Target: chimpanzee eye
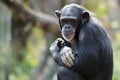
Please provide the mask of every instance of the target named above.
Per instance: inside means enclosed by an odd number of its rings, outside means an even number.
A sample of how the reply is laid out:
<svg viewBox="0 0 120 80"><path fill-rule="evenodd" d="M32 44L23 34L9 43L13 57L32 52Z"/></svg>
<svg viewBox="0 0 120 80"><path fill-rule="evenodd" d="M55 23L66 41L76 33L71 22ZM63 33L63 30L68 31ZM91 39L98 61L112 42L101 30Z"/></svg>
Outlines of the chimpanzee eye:
<svg viewBox="0 0 120 80"><path fill-rule="evenodd" d="M76 25L77 20L73 19L62 19L61 22L62 25L66 24L70 24L74 26Z"/></svg>
<svg viewBox="0 0 120 80"><path fill-rule="evenodd" d="M70 22L71 25L75 26L77 21L73 19L71 19Z"/></svg>
<svg viewBox="0 0 120 80"><path fill-rule="evenodd" d="M61 19L61 24L63 25L69 22L68 21L67 19L63 19L62 21Z"/></svg>
<svg viewBox="0 0 120 80"><path fill-rule="evenodd" d="M68 22L68 20L66 19L62 19L64 20L60 20L64 23Z"/></svg>

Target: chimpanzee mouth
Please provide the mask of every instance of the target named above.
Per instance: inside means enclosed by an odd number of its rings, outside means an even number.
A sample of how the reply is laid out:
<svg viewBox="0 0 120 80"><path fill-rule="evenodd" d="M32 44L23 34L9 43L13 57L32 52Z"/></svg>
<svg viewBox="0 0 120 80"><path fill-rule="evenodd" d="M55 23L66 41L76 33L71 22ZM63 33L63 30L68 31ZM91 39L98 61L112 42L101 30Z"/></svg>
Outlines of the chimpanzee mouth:
<svg viewBox="0 0 120 80"><path fill-rule="evenodd" d="M73 40L75 35L75 31L71 30L73 31L70 30L68 31L62 31L62 35L65 40L69 41Z"/></svg>
<svg viewBox="0 0 120 80"><path fill-rule="evenodd" d="M69 39L69 38L73 38L73 37L75 34L75 32L67 32L63 34L65 35L64 36Z"/></svg>
<svg viewBox="0 0 120 80"><path fill-rule="evenodd" d="M74 38L75 34L75 32L72 32L68 33L64 33L63 35L66 40L72 40Z"/></svg>
<svg viewBox="0 0 120 80"><path fill-rule="evenodd" d="M72 36L70 35L75 34L75 32L64 32L64 35L67 36Z"/></svg>

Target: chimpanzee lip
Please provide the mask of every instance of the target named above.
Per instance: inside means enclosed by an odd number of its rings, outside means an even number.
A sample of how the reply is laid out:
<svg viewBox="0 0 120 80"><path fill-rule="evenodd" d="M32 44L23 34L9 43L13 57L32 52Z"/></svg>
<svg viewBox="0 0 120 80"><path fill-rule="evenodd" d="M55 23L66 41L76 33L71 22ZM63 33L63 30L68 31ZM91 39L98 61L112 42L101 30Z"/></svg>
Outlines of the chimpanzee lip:
<svg viewBox="0 0 120 80"><path fill-rule="evenodd" d="M73 34L75 34L75 32L70 32L72 33L64 33L65 36L69 37Z"/></svg>
<svg viewBox="0 0 120 80"><path fill-rule="evenodd" d="M65 34L72 34L76 32L66 31L67 32L61 31Z"/></svg>

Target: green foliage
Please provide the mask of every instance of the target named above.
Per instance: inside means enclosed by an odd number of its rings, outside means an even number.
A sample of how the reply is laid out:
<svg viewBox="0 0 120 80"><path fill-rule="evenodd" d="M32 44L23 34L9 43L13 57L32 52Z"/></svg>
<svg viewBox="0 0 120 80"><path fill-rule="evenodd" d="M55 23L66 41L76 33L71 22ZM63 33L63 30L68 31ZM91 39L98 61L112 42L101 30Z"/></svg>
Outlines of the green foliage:
<svg viewBox="0 0 120 80"><path fill-rule="evenodd" d="M33 27L33 29L27 43L27 49L24 54L26 54L23 61L21 63L14 61L14 58L12 58L12 68L13 66L12 72L9 77L10 79L11 80L30 80L31 76L30 78L33 69L39 64L39 58L40 52L44 49L45 45L45 38L43 37L43 33L40 29L35 27L34 29Z"/></svg>
<svg viewBox="0 0 120 80"><path fill-rule="evenodd" d="M97 9L96 10L96 15L100 17L104 17L106 14L108 10L107 8L109 7L106 7L106 4L102 2L103 3L99 4Z"/></svg>
<svg viewBox="0 0 120 80"><path fill-rule="evenodd" d="M113 46L113 51L114 55L113 53L114 57L114 73L113 80L119 80L120 78L119 74L120 76L120 41L114 41Z"/></svg>
<svg viewBox="0 0 120 80"><path fill-rule="evenodd" d="M105 0L87 0L87 3L86 1L85 7L91 11L92 11L97 15L95 16L101 17L105 17L107 12L108 12L109 8L108 5L109 7L108 2L107 4Z"/></svg>

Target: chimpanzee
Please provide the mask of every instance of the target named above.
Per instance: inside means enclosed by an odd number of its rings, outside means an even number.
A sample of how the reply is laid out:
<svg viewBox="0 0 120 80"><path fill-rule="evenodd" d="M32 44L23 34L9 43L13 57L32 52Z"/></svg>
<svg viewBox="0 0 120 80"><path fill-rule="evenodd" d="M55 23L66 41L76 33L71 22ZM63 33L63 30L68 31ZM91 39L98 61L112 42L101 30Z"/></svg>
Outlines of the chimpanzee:
<svg viewBox="0 0 120 80"><path fill-rule="evenodd" d="M59 66L57 76L57 80L112 80L113 70L113 53L111 43L111 41L107 33L104 29L100 21L89 11L85 8L79 5L75 4L69 4L62 8L61 11L56 10L55 13L58 18L63 38L59 38L51 45L50 50L51 53L53 58L55 61Z"/></svg>

